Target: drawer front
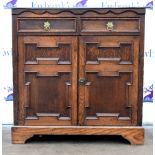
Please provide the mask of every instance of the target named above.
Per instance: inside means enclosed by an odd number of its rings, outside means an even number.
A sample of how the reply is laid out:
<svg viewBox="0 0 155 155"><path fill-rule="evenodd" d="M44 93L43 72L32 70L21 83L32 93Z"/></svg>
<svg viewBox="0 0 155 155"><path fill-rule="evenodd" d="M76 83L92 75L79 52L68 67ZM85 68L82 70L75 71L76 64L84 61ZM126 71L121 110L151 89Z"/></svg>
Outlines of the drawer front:
<svg viewBox="0 0 155 155"><path fill-rule="evenodd" d="M75 18L66 18L68 19L60 18L51 18L53 19L45 18L23 18L25 19L21 18L23 19L18 19L17 31L20 32L56 32L54 33L59 32L76 32L76 22Z"/></svg>
<svg viewBox="0 0 155 155"><path fill-rule="evenodd" d="M140 32L140 23L139 19L135 18L131 19L132 18L109 18L111 19L107 18L85 18L81 19L81 32Z"/></svg>

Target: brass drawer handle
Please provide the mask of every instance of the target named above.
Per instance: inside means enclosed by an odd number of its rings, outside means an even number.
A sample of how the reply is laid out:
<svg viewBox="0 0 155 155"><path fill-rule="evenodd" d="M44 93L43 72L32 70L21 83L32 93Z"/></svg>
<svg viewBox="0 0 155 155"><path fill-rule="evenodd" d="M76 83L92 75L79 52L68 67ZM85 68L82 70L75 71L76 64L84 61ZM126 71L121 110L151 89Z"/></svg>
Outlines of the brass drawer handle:
<svg viewBox="0 0 155 155"><path fill-rule="evenodd" d="M43 23L45 24L42 26L44 26L44 30L47 31L49 31L51 27L51 26L50 22L47 21Z"/></svg>
<svg viewBox="0 0 155 155"><path fill-rule="evenodd" d="M107 25L107 30L112 31L114 26L113 22L109 21L106 25Z"/></svg>

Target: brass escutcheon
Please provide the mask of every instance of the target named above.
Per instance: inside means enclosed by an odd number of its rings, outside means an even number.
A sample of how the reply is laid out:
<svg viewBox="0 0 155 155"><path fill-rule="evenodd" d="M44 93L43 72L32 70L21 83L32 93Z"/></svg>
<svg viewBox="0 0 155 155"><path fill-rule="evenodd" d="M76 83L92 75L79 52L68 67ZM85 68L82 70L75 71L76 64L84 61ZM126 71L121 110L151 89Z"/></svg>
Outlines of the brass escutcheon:
<svg viewBox="0 0 155 155"><path fill-rule="evenodd" d="M107 26L107 30L112 31L114 26L113 22L111 21L110 21L106 24Z"/></svg>
<svg viewBox="0 0 155 155"><path fill-rule="evenodd" d="M51 27L51 24L47 21L43 23L45 24L42 26L44 26L44 30L47 31L49 31Z"/></svg>

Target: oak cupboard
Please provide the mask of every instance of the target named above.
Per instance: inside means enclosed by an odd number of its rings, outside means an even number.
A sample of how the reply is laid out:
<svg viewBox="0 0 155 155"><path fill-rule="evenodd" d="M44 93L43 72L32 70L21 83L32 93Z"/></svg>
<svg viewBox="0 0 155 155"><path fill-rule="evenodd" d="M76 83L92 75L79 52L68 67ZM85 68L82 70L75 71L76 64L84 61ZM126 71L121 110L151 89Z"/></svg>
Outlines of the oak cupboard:
<svg viewBox="0 0 155 155"><path fill-rule="evenodd" d="M144 130L142 126L143 71L144 33L144 22L145 8L99 8L59 9L46 9L12 8L13 38L13 66L14 88L14 125L12 128L12 143L25 143L26 140L36 134L49 135L62 135L66 134L73 135L121 135L132 144L143 144L144 138Z"/></svg>

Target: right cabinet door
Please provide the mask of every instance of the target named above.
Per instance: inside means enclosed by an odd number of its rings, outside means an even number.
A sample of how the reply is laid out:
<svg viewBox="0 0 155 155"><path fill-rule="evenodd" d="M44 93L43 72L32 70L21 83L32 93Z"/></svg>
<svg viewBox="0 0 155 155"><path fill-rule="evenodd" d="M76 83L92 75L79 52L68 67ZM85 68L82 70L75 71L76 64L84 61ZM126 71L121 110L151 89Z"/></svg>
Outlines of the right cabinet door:
<svg viewBox="0 0 155 155"><path fill-rule="evenodd" d="M80 45L79 68L79 125L137 125L138 91L138 80L139 46L139 36L81 36L80 39Z"/></svg>

